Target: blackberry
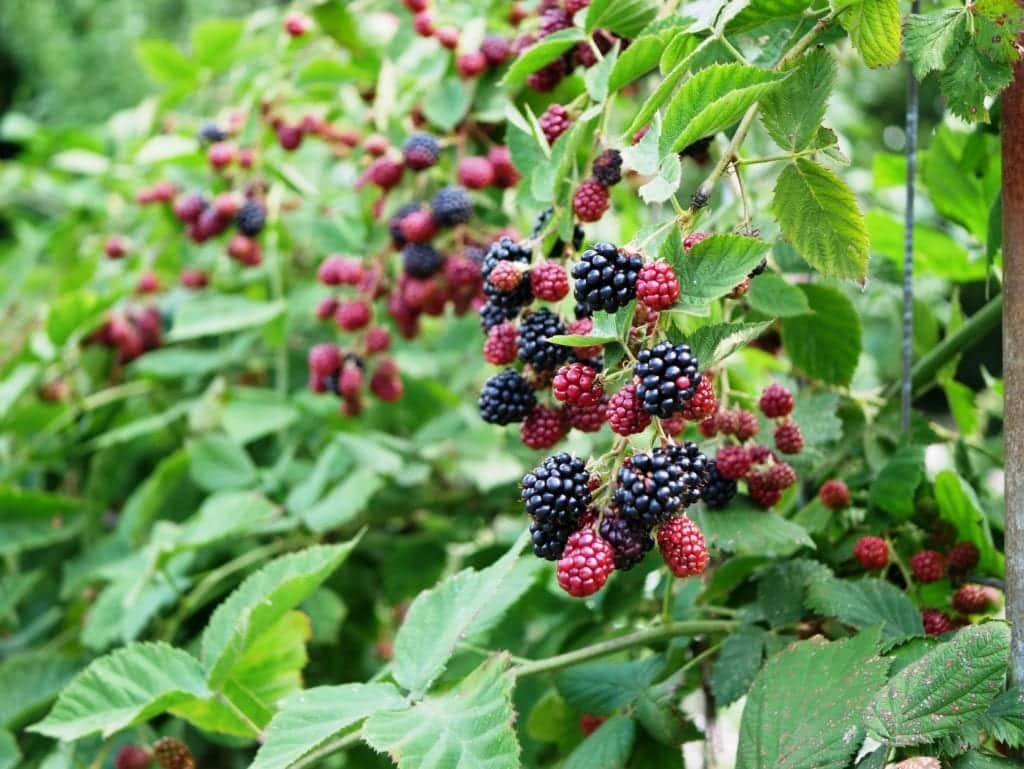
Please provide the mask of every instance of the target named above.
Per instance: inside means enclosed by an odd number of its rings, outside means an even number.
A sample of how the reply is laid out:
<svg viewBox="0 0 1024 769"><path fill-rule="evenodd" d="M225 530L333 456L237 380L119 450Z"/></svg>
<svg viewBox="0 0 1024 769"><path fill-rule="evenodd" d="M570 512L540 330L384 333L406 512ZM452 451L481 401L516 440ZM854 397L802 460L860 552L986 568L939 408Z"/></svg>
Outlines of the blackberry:
<svg viewBox="0 0 1024 769"><path fill-rule="evenodd" d="M714 136L707 136L697 140L683 148L679 154L683 157L691 157L700 162L707 159L709 148Z"/></svg>
<svg viewBox="0 0 1024 769"><path fill-rule="evenodd" d="M679 456L674 447L670 449L655 448L650 454L634 454L617 474L614 502L620 508L622 516L635 525L651 528L665 521L680 509L699 498L701 475L693 470L690 462L686 468L678 463ZM682 449L681 455L685 458L686 450Z"/></svg>
<svg viewBox="0 0 1024 769"><path fill-rule="evenodd" d="M690 347L685 344L674 345L670 342L661 342L652 348L640 350L633 370L634 376L640 382L637 386L637 395L647 413L664 418L668 418L682 409L692 399L701 380L698 361L693 355Z"/></svg>
<svg viewBox="0 0 1024 769"><path fill-rule="evenodd" d="M573 209L579 221L589 223L599 221L610 206L610 198L608 189L595 179L586 179L576 190L573 197Z"/></svg>
<svg viewBox="0 0 1024 769"><path fill-rule="evenodd" d="M560 587L574 597L582 598L591 595L601 589L614 569L614 553L611 546L590 528L585 528L571 534L557 566L557 579Z"/></svg>
<svg viewBox="0 0 1024 769"><path fill-rule="evenodd" d="M561 104L551 104L539 118L538 123L549 145L554 143L558 137L562 135L571 126L571 118L567 110Z"/></svg>
<svg viewBox="0 0 1024 769"><path fill-rule="evenodd" d="M198 139L204 143L214 143L224 141L227 137L225 133L213 122L205 122L198 131Z"/></svg>
<svg viewBox="0 0 1024 769"><path fill-rule="evenodd" d="M654 540L649 530L641 526L633 525L631 521L621 517L606 517L601 522L599 530L601 537L610 544L614 553L614 564L616 569L620 571L627 571L642 561L647 552L653 548Z"/></svg>
<svg viewBox="0 0 1024 769"><path fill-rule="evenodd" d="M763 258L759 263L748 275L748 279L751 279L763 274L767 267L767 258Z"/></svg>
<svg viewBox="0 0 1024 769"><path fill-rule="evenodd" d="M523 279L515 289L509 292L502 291L491 282L490 277L496 266L503 261L508 261L525 264L529 264L532 258L532 251L523 245L517 244L506 236L491 245L484 258L482 269L482 275L484 279L484 292L489 298L489 303L506 311L508 318L514 317L518 310L531 302L533 297L528 273L524 274Z"/></svg>
<svg viewBox="0 0 1024 769"><path fill-rule="evenodd" d="M489 331L493 328L505 322L515 316L515 310L510 313L503 308L491 302L487 302L480 308L479 313L482 327L485 331Z"/></svg>
<svg viewBox="0 0 1024 769"><path fill-rule="evenodd" d="M818 495L824 506L830 510L842 510L850 506L850 493L846 484L840 480L836 479L831 479L823 483L819 490Z"/></svg>
<svg viewBox="0 0 1024 769"><path fill-rule="evenodd" d="M235 217L236 228L244 235L248 237L254 237L262 231L266 220L266 211L262 204L252 200L247 200L239 209Z"/></svg>
<svg viewBox="0 0 1024 769"><path fill-rule="evenodd" d="M530 239L536 239L550 220L553 214L553 207L548 207L537 216L530 234Z"/></svg>
<svg viewBox="0 0 1024 769"><path fill-rule="evenodd" d="M432 210L435 222L440 226L453 226L467 222L472 214L472 202L466 190L459 186L447 186L438 191L432 203Z"/></svg>
<svg viewBox="0 0 1024 769"><path fill-rule="evenodd" d="M936 609L926 608L921 610L922 622L926 635L933 636L939 636L955 629L955 625L951 617L945 613Z"/></svg>
<svg viewBox="0 0 1024 769"><path fill-rule="evenodd" d="M570 348L547 341L549 337L566 333L566 326L556 314L545 308L528 313L520 324L517 339L518 357L525 363L531 364L537 371L551 371L567 360L570 352Z"/></svg>
<svg viewBox="0 0 1024 769"><path fill-rule="evenodd" d="M574 296L578 302L593 311L602 310L611 313L628 304L636 295L637 277L643 265L640 255L623 253L611 243L601 242L583 252L580 262L573 267L571 276L575 279Z"/></svg>
<svg viewBox="0 0 1024 769"><path fill-rule="evenodd" d="M536 555L547 560L556 560L560 558L570 535L579 528L579 522L591 503L590 475L583 460L563 452L546 458L541 464L523 477L521 498L533 522L530 528Z"/></svg>
<svg viewBox="0 0 1024 769"><path fill-rule="evenodd" d="M853 551L854 557L864 569L873 570L885 567L889 561L889 550L886 541L879 536L861 536L855 544Z"/></svg>
<svg viewBox="0 0 1024 769"><path fill-rule="evenodd" d="M946 574L947 568L945 559L941 553L933 550L923 550L911 556L909 564L915 578L922 583L931 583L942 579Z"/></svg>
<svg viewBox="0 0 1024 769"><path fill-rule="evenodd" d="M609 149L604 152L594 160L592 167L592 175L599 183L606 187L611 187L621 181L622 175L621 170L623 161L620 152L614 149Z"/></svg>
<svg viewBox="0 0 1024 769"><path fill-rule="evenodd" d="M715 460L709 460L704 478L704 485L701 491L701 497L705 505L710 509L716 510L724 508L733 498L737 492L737 484L735 480L725 478L719 473Z"/></svg>
<svg viewBox="0 0 1024 769"><path fill-rule="evenodd" d="M657 536L659 549L670 570L678 577L694 576L702 573L706 567L709 557L705 538L699 528L685 516L678 516L671 519L659 528Z"/></svg>
<svg viewBox="0 0 1024 769"><path fill-rule="evenodd" d="M428 278L436 274L443 264L443 257L432 245L424 243L408 243L402 248L403 265L404 271L411 276L423 279Z"/></svg>
<svg viewBox="0 0 1024 769"><path fill-rule="evenodd" d="M485 383L478 401L481 417L488 423L504 425L515 422L522 422L531 411L536 403L536 398L533 390L522 376L513 369L508 369L492 377Z"/></svg>
<svg viewBox="0 0 1024 769"><path fill-rule="evenodd" d="M432 135L425 133L416 133L408 138L403 147L403 154L406 166L414 170L421 170L433 166L438 160L440 153L440 148L438 142Z"/></svg>

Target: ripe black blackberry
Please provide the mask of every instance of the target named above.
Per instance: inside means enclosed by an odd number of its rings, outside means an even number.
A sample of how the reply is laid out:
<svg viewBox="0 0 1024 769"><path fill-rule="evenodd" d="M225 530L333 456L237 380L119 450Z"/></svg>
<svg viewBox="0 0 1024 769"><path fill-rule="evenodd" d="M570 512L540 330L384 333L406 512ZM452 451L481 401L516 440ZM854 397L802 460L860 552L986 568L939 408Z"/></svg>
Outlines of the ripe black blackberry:
<svg viewBox="0 0 1024 769"><path fill-rule="evenodd" d="M266 220L266 211L262 204L253 200L247 200L238 210L235 218L236 226L240 233L248 237L256 237L262 230Z"/></svg>
<svg viewBox="0 0 1024 769"><path fill-rule="evenodd" d="M733 498L737 492L737 481L724 478L718 471L715 460L708 460L704 481L704 485L701 491L701 497L705 505L710 509L716 510L724 508Z"/></svg>
<svg viewBox="0 0 1024 769"><path fill-rule="evenodd" d="M571 276L575 279L574 294L577 301L594 311L601 310L612 314L635 298L637 277L642 265L642 260L639 255L623 253L614 244L601 242L583 252L580 262L573 267Z"/></svg>
<svg viewBox="0 0 1024 769"><path fill-rule="evenodd" d="M402 205L395 213L389 221L388 226L389 233L395 246L400 249L407 241L401 231L401 222L404 217L416 211L420 210L421 206L417 203L410 202Z"/></svg>
<svg viewBox="0 0 1024 769"><path fill-rule="evenodd" d="M205 122L198 131L198 138L201 142L210 144L223 141L227 138L226 134L213 122Z"/></svg>
<svg viewBox="0 0 1024 769"><path fill-rule="evenodd" d="M532 258L532 251L524 245L517 244L508 237L503 237L498 241L492 244L485 255L482 268L482 275L484 279L484 291L489 299L489 303L501 308L509 314L508 318L514 317L518 310L532 302L533 298L528 272L524 274L523 279L517 287L511 291L502 291L492 284L490 278L491 274L500 262L507 261L529 264Z"/></svg>
<svg viewBox="0 0 1024 769"><path fill-rule="evenodd" d="M618 472L613 500L621 511L621 516L633 525L649 529L665 521L680 509L699 497L699 486L701 478L690 466L685 467L677 461L686 454L675 451L676 447L669 449L656 448L652 452L632 455Z"/></svg>
<svg viewBox="0 0 1024 769"><path fill-rule="evenodd" d="M402 148L405 162L410 169L419 170L431 167L437 162L440 152L440 147L437 141L432 135L425 133L416 133L409 137Z"/></svg>
<svg viewBox="0 0 1024 769"><path fill-rule="evenodd" d="M621 179L622 157L619 151L614 149L609 149L604 152L594 160L592 167L592 175L599 183L606 187L610 187L616 185Z"/></svg>
<svg viewBox="0 0 1024 769"><path fill-rule="evenodd" d="M536 555L547 560L557 560L561 555L569 536L579 528L580 519L591 503L591 493L589 487L590 475L583 460L563 452L549 457L522 478L522 490L521 497L528 513L533 519L531 530Z"/></svg>
<svg viewBox="0 0 1024 769"><path fill-rule="evenodd" d="M488 379L484 385L478 401L479 410L484 421L494 424L505 425L516 422L521 422L530 412L536 403L536 397L528 382L515 369L508 369Z"/></svg>
<svg viewBox="0 0 1024 769"><path fill-rule="evenodd" d="M434 220L439 226L453 226L467 222L472 214L472 202L466 190L459 186L450 186L440 189L436 194L432 204L432 212Z"/></svg>
<svg viewBox="0 0 1024 769"><path fill-rule="evenodd" d="M698 361L688 345L662 342L652 348L640 350L633 370L634 376L639 382L636 393L647 413L663 418L668 418L680 411L693 397L701 379Z"/></svg>
<svg viewBox="0 0 1024 769"><path fill-rule="evenodd" d="M434 247L426 243L408 243L402 248L403 265L404 271L410 276L423 279L428 278L436 274L443 264L443 257Z"/></svg>
<svg viewBox="0 0 1024 769"><path fill-rule="evenodd" d="M530 239L532 240L537 238L550 220L553 214L553 207L548 207L537 216L530 234Z"/></svg>
<svg viewBox="0 0 1024 769"><path fill-rule="evenodd" d="M572 348L547 341L549 337L566 333L566 326L557 315L547 308L541 308L526 315L521 322L516 341L520 360L531 365L538 371L552 371L567 360Z"/></svg>
<svg viewBox="0 0 1024 769"><path fill-rule="evenodd" d="M634 525L626 518L606 516L601 522L599 530L601 537L611 545L614 553L614 564L616 569L620 571L627 571L642 561L647 552L653 548L654 540L650 533L650 529Z"/></svg>
<svg viewBox="0 0 1024 769"><path fill-rule="evenodd" d="M489 301L479 309L481 325L485 332L515 317L517 311L507 311L501 307Z"/></svg>
<svg viewBox="0 0 1024 769"><path fill-rule="evenodd" d="M705 482L709 461L707 457L693 441L686 441L680 444L672 444L661 449L669 454L672 460L682 471L682 479L685 489L681 495L682 507L686 507L702 499L702 488Z"/></svg>

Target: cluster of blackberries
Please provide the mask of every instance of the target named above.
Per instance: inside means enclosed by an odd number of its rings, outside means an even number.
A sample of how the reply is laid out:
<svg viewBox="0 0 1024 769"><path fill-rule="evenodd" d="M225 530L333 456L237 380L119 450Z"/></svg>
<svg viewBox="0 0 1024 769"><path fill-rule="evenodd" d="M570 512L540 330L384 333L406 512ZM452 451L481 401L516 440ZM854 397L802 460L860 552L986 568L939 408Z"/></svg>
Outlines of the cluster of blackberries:
<svg viewBox="0 0 1024 769"><path fill-rule="evenodd" d="M245 266L256 266L262 262L262 253L257 237L263 230L266 220L266 210L264 204L256 197L257 191L253 188L248 196L235 192L220 193L211 202L199 193L193 193L180 196L175 200L173 208L175 216L186 225L186 236L198 244L223 233L233 222L237 231L228 243L227 252L230 257Z"/></svg>
<svg viewBox="0 0 1024 769"><path fill-rule="evenodd" d="M572 267L572 275L574 282L574 297L579 304L590 312L601 311L613 313L636 297L637 279L643 264L641 256L622 251L611 243L601 242L581 253L581 261Z"/></svg>
<svg viewBox="0 0 1024 769"><path fill-rule="evenodd" d="M132 361L145 353L161 346L165 328L165 318L157 306L152 304L139 308L131 308L111 313L100 327L85 339L85 344L93 344L116 349L119 362L126 363Z"/></svg>
<svg viewBox="0 0 1024 769"><path fill-rule="evenodd" d="M317 344L308 353L309 387L314 393L330 393L341 397L341 412L347 416L356 416L362 411L364 391L366 384L371 393L385 402L393 402L402 396L404 389L397 366L391 358L383 357L377 361L371 374L366 374L367 359L386 349L386 345L371 348L368 339L364 339L362 353L346 352L331 343ZM378 330L387 334L385 329ZM368 338L374 335L367 333Z"/></svg>

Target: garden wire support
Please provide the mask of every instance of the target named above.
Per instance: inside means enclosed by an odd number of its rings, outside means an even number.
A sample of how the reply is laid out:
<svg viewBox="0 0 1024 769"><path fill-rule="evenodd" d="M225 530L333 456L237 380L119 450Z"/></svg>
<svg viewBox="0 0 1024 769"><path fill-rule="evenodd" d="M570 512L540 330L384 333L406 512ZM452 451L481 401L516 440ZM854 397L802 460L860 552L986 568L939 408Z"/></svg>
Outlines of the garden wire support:
<svg viewBox="0 0 1024 769"><path fill-rule="evenodd" d="M918 84L913 72L913 66L908 62L906 122L906 192L904 226L903 285L901 401L901 433L905 435L909 432L911 419L913 347L913 281L914 215L919 105ZM915 0L912 5L912 13L919 13L919 1Z"/></svg>
<svg viewBox="0 0 1024 769"><path fill-rule="evenodd" d="M1013 81L1002 96L1002 230L1005 307L1003 337L1004 380L1005 492L1006 617L1012 624L1011 651L1011 677L1019 684L1024 682L1024 142L1020 141L1024 133L1024 63L1017 61Z"/></svg>

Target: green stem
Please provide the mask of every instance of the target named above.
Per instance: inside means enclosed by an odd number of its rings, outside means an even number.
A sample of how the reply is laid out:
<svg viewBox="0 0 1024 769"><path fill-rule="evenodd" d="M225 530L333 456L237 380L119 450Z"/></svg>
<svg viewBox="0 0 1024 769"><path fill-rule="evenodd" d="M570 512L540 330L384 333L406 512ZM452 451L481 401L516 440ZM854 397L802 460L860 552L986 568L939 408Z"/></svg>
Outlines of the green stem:
<svg viewBox="0 0 1024 769"><path fill-rule="evenodd" d="M664 592L661 617L663 622L667 623L671 621L671 615L673 591L675 576L670 570L667 570L666 581Z"/></svg>
<svg viewBox="0 0 1024 769"><path fill-rule="evenodd" d="M795 158L815 154L821 151L819 148L813 148L792 153L788 153L745 159L740 159L736 161L736 165L751 165L783 161L789 161Z"/></svg>
<svg viewBox="0 0 1024 769"><path fill-rule="evenodd" d="M218 693L217 698L247 725L253 732L253 737L259 737L262 732L259 726L252 721L245 712L240 709L234 702L223 693Z"/></svg>
<svg viewBox="0 0 1024 769"><path fill-rule="evenodd" d="M462 642L459 646L462 650L469 651L487 657L494 656L502 652L494 650L490 650L468 642ZM517 664L526 664L531 662L525 658L510 654L508 659Z"/></svg>
<svg viewBox="0 0 1024 769"><path fill-rule="evenodd" d="M724 34L720 34L718 38L719 41L726 49L739 63L748 64L746 57L728 41Z"/></svg>
<svg viewBox="0 0 1024 769"><path fill-rule="evenodd" d="M291 769L300 769L317 764L320 760L336 752L344 750L359 742L361 738L361 731L357 730L348 734L330 740L311 752L289 765Z"/></svg>
<svg viewBox="0 0 1024 769"><path fill-rule="evenodd" d="M518 678L556 671L627 649L679 636L689 636L720 632L730 632L739 626L738 622L727 620L700 620L673 622L659 625L566 653L516 666L511 669L511 673Z"/></svg>

